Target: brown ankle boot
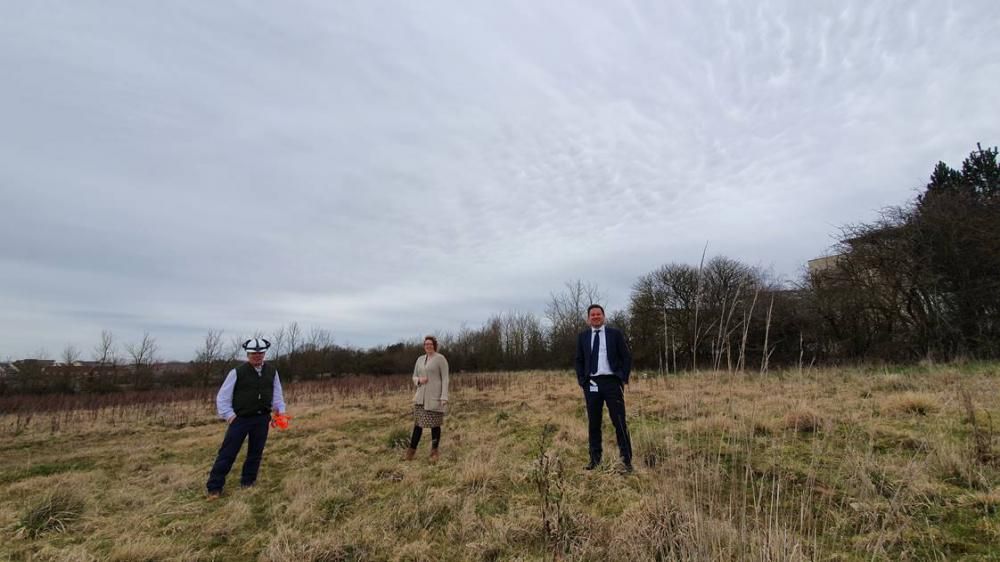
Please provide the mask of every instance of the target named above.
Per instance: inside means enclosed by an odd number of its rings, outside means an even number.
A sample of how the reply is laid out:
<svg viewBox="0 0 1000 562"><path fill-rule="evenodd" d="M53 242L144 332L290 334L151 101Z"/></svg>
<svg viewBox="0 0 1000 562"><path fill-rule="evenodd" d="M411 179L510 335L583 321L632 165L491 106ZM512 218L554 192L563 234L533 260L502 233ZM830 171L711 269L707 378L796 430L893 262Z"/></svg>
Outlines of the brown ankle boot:
<svg viewBox="0 0 1000 562"><path fill-rule="evenodd" d="M432 448L431 452L429 457L431 462L436 462L439 458L439 449L437 448Z"/></svg>
<svg viewBox="0 0 1000 562"><path fill-rule="evenodd" d="M416 451L416 449L412 448L408 448L405 453L403 459L405 461L410 461L414 459Z"/></svg>

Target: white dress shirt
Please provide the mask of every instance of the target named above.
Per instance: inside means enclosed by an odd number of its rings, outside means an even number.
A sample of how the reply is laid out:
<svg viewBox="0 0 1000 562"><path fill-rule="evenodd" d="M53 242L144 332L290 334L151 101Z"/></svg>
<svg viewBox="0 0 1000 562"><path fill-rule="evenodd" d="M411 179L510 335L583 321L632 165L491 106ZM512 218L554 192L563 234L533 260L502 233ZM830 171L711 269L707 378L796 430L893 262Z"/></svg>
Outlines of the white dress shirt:
<svg viewBox="0 0 1000 562"><path fill-rule="evenodd" d="M600 333L597 368L597 372L590 375L592 377L603 375L609 375L614 374L609 363L607 352L607 333L604 329L604 325L599 328L592 329L591 338L591 342L593 341L594 333Z"/></svg>

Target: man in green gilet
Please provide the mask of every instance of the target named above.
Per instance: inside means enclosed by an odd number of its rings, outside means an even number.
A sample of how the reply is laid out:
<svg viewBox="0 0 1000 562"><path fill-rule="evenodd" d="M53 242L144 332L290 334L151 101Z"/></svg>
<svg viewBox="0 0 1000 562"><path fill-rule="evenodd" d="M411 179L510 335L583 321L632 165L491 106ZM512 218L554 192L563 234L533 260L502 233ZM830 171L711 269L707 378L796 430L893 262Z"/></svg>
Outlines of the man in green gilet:
<svg viewBox="0 0 1000 562"><path fill-rule="evenodd" d="M225 436L207 482L207 493L210 500L221 497L226 478L242 446L244 440L248 440L247 455L242 468L240 484L245 488L255 484L268 434L271 410L281 414L285 413L282 389L276 368L264 361L265 354L271 343L264 338L253 338L244 342L243 347L247 354L247 362L231 370L227 375L218 393L216 400L218 415L228 423Z"/></svg>

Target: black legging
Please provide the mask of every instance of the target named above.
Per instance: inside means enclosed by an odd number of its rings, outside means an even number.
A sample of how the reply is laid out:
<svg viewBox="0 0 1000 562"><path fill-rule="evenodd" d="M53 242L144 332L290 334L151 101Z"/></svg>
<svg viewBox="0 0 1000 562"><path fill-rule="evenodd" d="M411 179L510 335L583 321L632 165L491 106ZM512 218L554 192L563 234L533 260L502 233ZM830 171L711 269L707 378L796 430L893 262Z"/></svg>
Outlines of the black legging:
<svg viewBox="0 0 1000 562"><path fill-rule="evenodd" d="M416 425L415 424L410 442L410 449L416 449L422 436L422 428ZM441 434L441 426L431 428L432 444L432 448L437 449L439 445Z"/></svg>

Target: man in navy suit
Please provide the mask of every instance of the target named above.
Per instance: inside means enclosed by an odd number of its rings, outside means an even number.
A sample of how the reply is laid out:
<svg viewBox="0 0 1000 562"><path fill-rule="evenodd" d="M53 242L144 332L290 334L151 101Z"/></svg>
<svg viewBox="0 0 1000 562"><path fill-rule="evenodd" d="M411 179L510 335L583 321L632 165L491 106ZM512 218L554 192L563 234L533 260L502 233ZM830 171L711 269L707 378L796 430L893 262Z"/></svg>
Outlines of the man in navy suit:
<svg viewBox="0 0 1000 562"><path fill-rule="evenodd" d="M589 432L589 449L590 461L585 470L592 470L600 464L602 456L602 430L603 404L607 403L609 414L614 427L624 473L632 473L632 450L627 425L623 389L628 382L631 366L631 355L621 330L605 326L605 314L602 305L592 304L587 311L590 328L578 336L575 364L578 383L583 390L587 409Z"/></svg>

